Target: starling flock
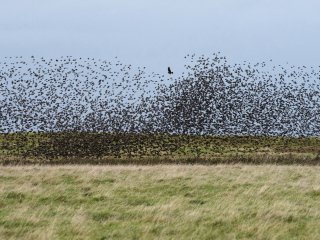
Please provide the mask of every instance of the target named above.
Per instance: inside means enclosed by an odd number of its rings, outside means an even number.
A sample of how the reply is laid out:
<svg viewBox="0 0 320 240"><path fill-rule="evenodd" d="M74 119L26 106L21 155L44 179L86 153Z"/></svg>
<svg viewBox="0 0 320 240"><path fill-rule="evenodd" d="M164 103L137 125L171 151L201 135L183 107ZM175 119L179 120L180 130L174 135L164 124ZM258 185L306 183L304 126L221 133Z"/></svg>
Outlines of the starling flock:
<svg viewBox="0 0 320 240"><path fill-rule="evenodd" d="M24 61L17 56L15 63L0 62L0 133L5 133L8 139L10 132L31 133L44 133L43 138L37 139L38 144L23 154L44 154L51 157L56 156L92 155L100 157L108 154L120 157L120 153L134 153L147 154L144 144L148 143L152 153L158 155L178 146L180 142L166 142L161 136L167 135L182 136L199 135L213 136L246 135L301 137L319 136L320 127L319 86L319 73L312 68L308 72L305 66L289 72L282 67L283 72L276 74L262 71L266 62L252 66L248 63L231 65L226 64L226 57L221 57L217 54L213 54L213 59L191 55L191 63L194 59L198 62L195 66L184 65L190 71L187 76L181 76L168 86L159 82L163 82L164 75L156 74L146 76L144 71L140 70L132 77L128 76L132 65L124 65L119 61L115 63L88 58L74 59L70 57L46 60L42 58L37 60L32 56L31 61ZM144 92L144 88L153 83L157 85L153 91ZM296 82L297 78L304 81L299 88ZM305 83L311 81L315 82L306 89ZM140 97L135 96L139 89L143 91ZM83 133L101 133L89 136ZM287 84L284 79L289 79L293 83ZM145 93L150 93L153 95L146 98ZM23 137L20 142L28 141ZM173 74L169 66L168 73ZM64 135L55 135L55 133L64 133Z"/></svg>

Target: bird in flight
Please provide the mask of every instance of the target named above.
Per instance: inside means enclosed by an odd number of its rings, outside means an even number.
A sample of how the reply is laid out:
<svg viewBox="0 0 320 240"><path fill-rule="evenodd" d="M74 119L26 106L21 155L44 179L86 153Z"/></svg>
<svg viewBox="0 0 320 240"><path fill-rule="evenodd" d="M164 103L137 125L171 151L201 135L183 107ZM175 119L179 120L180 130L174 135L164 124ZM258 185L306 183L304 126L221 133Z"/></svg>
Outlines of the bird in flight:
<svg viewBox="0 0 320 240"><path fill-rule="evenodd" d="M173 73L170 68L169 66L168 68L168 74L173 74Z"/></svg>

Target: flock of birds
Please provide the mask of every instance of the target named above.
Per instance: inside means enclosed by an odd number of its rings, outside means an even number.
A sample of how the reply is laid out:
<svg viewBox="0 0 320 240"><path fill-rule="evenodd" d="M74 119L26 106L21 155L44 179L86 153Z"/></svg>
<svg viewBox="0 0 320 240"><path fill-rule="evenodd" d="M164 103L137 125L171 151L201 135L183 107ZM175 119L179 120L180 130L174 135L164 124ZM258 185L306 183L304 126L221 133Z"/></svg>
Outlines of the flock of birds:
<svg viewBox="0 0 320 240"><path fill-rule="evenodd" d="M94 150L100 156L107 153L119 155L120 151L134 152L140 151L142 155L147 153L141 143L149 142L151 146L157 146L156 154L160 155L161 148L167 150L179 146L173 142L166 144L162 136L170 134L182 136L199 135L207 135L224 136L229 135L296 136L300 137L319 136L320 127L319 122L319 73L312 68L310 72L306 72L306 66L289 72L282 67L282 72L273 74L261 70L267 63L256 64L252 67L250 63L227 65L224 57L214 54L212 59L191 55L191 62L198 62L193 66L185 65L186 69L191 71L188 75L176 78L174 83L168 86L159 82L164 82L164 75L154 74L146 76L144 70L139 68L137 73L130 77L131 65L124 65L119 61L113 63L92 58L74 59L70 56L61 59L37 60L32 56L32 63L22 60L11 63L7 61L0 63L0 133L4 133L9 139L9 132L43 132L50 135L52 139L50 143L39 139L37 145L31 152L44 153L53 157L57 152L63 152L64 156L78 153L76 149L80 147L89 154ZM95 133L110 133L107 138L99 134L94 137L81 135L85 132ZM156 84L153 90L143 91L148 84ZM57 132L64 132L65 136L52 138ZM313 85L309 84L309 89L303 86L314 79ZM297 85L296 79L304 80L301 86ZM284 79L291 79L292 83L287 84ZM174 74L168 66L168 75ZM140 97L136 96L140 89L142 93ZM148 93L152 93L148 98L144 95ZM114 146L113 142L123 142ZM81 134L75 139L75 133ZM118 94L113 90L118 89Z"/></svg>

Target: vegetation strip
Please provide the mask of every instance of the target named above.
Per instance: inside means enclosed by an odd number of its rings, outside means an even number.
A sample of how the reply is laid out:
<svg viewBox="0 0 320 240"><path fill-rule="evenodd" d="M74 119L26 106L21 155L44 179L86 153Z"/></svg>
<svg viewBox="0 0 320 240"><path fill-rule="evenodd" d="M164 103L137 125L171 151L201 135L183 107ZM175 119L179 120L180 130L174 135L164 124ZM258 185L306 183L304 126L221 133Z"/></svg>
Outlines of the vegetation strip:
<svg viewBox="0 0 320 240"><path fill-rule="evenodd" d="M0 165L35 164L108 164L114 165L131 164L145 165L164 164L203 164L207 165L218 164L235 164L239 163L250 164L287 164L318 165L320 161L320 142L318 137L278 137L256 136L212 136L178 135L132 134L120 133L116 134L108 133L66 133L18 133L0 134Z"/></svg>

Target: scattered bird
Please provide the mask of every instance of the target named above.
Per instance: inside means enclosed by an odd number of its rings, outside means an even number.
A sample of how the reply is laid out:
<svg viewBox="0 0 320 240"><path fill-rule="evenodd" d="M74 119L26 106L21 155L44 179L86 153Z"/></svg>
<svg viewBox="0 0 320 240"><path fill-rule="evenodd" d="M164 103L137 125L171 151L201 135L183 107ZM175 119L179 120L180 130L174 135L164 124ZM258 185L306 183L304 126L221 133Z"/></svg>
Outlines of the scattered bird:
<svg viewBox="0 0 320 240"><path fill-rule="evenodd" d="M169 66L168 68L168 74L173 74L173 73L170 68Z"/></svg>

